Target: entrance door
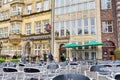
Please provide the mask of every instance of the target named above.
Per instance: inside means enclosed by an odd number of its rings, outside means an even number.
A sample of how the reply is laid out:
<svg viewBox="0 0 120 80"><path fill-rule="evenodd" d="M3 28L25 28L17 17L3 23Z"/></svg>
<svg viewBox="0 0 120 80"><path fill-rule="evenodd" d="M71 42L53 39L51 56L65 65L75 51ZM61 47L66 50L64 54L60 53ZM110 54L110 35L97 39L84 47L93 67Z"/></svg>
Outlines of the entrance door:
<svg viewBox="0 0 120 80"><path fill-rule="evenodd" d="M111 41L105 41L107 42L103 42L103 51L102 56L103 60L115 60L116 59L116 55L114 51L115 51L115 44Z"/></svg>
<svg viewBox="0 0 120 80"><path fill-rule="evenodd" d="M61 59L62 54L63 55L65 56L65 59L67 55L66 54L66 49L61 47L65 44L61 44L59 48L59 61L63 61Z"/></svg>

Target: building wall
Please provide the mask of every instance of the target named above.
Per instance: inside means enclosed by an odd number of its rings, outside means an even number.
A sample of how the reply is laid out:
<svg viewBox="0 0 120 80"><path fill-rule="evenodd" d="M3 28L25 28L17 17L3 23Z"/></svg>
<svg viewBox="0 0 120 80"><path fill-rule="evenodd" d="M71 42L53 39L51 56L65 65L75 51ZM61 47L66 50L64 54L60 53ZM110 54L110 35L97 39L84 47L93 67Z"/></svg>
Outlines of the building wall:
<svg viewBox="0 0 120 80"><path fill-rule="evenodd" d="M102 27L101 25L102 32L101 30L102 36L101 34L102 40L102 42L106 42L104 43L108 42L108 44L104 44L103 47L103 51L102 49L103 53L103 59L112 60L116 59L116 54L114 53L116 48L117 48L118 44L117 39L118 34L117 30L116 15L116 8L115 4L116 6L116 1L114 0L107 1L109 2L102 0L101 1L101 23ZM105 6L103 8L102 5L103 4L107 2L108 3L106 6L106 9ZM106 53L104 52L107 52L108 58L106 55L105 57ZM110 53L113 51L113 54ZM104 26L106 25L106 27ZM105 22L105 25L104 24ZM110 28L111 27L113 28Z"/></svg>
<svg viewBox="0 0 120 80"><path fill-rule="evenodd" d="M116 29L115 16L115 9L114 5L116 4L112 4L112 9L102 10L101 11L101 22L106 21L113 21L113 32L109 33L103 33L102 31L102 40L103 42L107 40L109 40L115 42L116 45L117 43L116 38L117 32L116 34Z"/></svg>
<svg viewBox="0 0 120 80"><path fill-rule="evenodd" d="M56 26L55 23L56 25L56 23L69 21L82 19L83 20L87 18L89 19L94 17L95 19L96 25L95 23L96 29L95 28L96 32L94 35L93 35L89 33L90 34L84 34L84 31L82 33L81 35L71 35L71 34L70 32L70 36L60 36L60 34L56 37L55 35L54 49L55 57L57 61L59 61L60 51L59 53L61 43L62 44L73 43L77 43L81 45L85 44L86 42L93 41L97 41L101 42L101 28L100 13L100 6L99 2L100 4L99 0L94 0L95 2L95 8L93 9L84 10L73 12L75 11L68 13L65 12L65 8L64 6L64 11L62 11L66 13L62 14L64 13L58 15L58 14L56 15L55 13L54 23L55 21L54 26L54 31ZM73 50L71 49L66 49L67 55L66 53L67 60L69 57L69 60L72 55L73 54L71 54ZM101 53L101 49L99 46L96 51L97 53L97 58L101 59L102 54ZM76 28L77 30L76 25L73 25L76 27L73 28L74 27L70 25L71 27L73 27L69 29L72 30L75 28ZM84 50L82 50L83 52L82 51L83 59L85 55L84 54ZM88 50L89 54L90 53L89 55L91 56L91 50ZM90 3L92 1L90 0L86 3ZM61 26L60 25L60 24L56 27L60 26L59 27L63 27ZM74 5L72 5L68 6L70 7ZM67 27L65 24L63 25ZM84 29L82 26L83 31L84 30ZM82 0L81 3L83 4ZM57 9L57 7L54 8ZM84 22L81 23L84 24ZM77 4L73 4L75 5ZM83 26L85 25L81 25ZM90 25L88 26L90 27ZM88 29L90 30L90 28ZM65 34L67 34L66 32Z"/></svg>
<svg viewBox="0 0 120 80"><path fill-rule="evenodd" d="M25 55L29 54L32 58L33 56L35 60L39 58L39 59L43 59L42 55L45 54L49 54L50 52L50 41L51 37L49 32L44 32L44 31L46 27L44 22L47 20L50 25L51 23L51 0L49 0L49 9L44 11L44 0L19 0L13 1L6 3L3 2L3 0L2 1L2 8L1 6L0 13L0 31L2 31L4 32L0 34L0 40L3 44L2 45L2 49L1 54L6 55L14 55L12 54L17 53L18 55L27 54ZM20 24L20 32L18 33L11 33L12 29L12 24ZM18 12L16 15L12 16L14 14L12 13L13 7L22 7L22 11L21 15L18 15ZM42 2L42 11L38 12L36 12L36 6L37 2ZM26 25L29 24L31 25L31 32L28 36L26 33ZM32 5L32 13L28 14L26 14L26 8L29 6L27 5ZM40 29L41 29L39 34L36 34L36 23L39 22L40 22ZM7 27L8 29L8 36L5 37L5 32L2 30ZM28 53L27 46L28 41L30 41L30 53ZM8 17L6 18L4 13L2 17L2 13L4 12L7 11L8 13ZM13 46L13 50L11 50L12 48ZM19 49L20 46L20 51ZM34 56L39 56L37 57Z"/></svg>
<svg viewBox="0 0 120 80"><path fill-rule="evenodd" d="M118 44L118 49L120 46L120 32L119 34L120 28L120 18L119 20L120 16L120 13L119 15L120 9L120 1L119 0L115 0L116 2L116 12L117 10L116 14L117 26L117 30L118 34L117 32L118 36L117 34Z"/></svg>

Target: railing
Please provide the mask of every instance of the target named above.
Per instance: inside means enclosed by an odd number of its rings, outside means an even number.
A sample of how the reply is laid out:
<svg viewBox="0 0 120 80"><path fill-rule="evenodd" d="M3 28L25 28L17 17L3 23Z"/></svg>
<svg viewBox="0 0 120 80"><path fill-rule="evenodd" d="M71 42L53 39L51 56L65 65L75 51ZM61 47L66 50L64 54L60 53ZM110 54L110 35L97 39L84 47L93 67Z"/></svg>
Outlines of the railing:
<svg viewBox="0 0 120 80"><path fill-rule="evenodd" d="M22 20L21 16L17 15L18 16L11 16L11 21L14 21L16 20L19 21L17 20L21 21L22 21Z"/></svg>

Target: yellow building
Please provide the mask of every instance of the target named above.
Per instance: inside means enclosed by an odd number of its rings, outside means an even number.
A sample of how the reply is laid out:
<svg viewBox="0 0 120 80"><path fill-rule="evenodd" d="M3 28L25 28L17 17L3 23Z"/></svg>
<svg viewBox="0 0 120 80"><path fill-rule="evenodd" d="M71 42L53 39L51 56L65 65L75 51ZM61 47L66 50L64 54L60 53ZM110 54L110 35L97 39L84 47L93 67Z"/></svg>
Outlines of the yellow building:
<svg viewBox="0 0 120 80"><path fill-rule="evenodd" d="M50 53L50 42L51 38L50 36L50 32L46 30L46 28L47 24L51 24L51 0L3 0L1 1L0 14L0 41L2 42L1 46L2 46L0 49L2 49L1 51L1 55L8 55L12 56L15 53L17 53L17 55L25 54L30 56L29 59L35 60L39 58L39 59L43 59L43 54L47 54Z"/></svg>

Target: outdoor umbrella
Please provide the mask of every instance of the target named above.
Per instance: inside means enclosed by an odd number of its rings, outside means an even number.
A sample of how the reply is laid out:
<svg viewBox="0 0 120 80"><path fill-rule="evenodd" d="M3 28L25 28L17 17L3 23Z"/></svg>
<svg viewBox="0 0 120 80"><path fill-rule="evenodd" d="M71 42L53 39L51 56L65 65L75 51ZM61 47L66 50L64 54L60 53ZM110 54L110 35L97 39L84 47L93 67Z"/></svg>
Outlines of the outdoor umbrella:
<svg viewBox="0 0 120 80"><path fill-rule="evenodd" d="M74 48L82 46L81 45L74 43L69 43L61 47L64 48Z"/></svg>
<svg viewBox="0 0 120 80"><path fill-rule="evenodd" d="M103 43L95 41L92 41L87 43L81 46L85 47L88 46L94 46L92 47L96 46L103 45Z"/></svg>
<svg viewBox="0 0 120 80"><path fill-rule="evenodd" d="M103 45L103 43L95 41L91 41L87 43L81 46L85 47L89 46L93 47Z"/></svg>
<svg viewBox="0 0 120 80"><path fill-rule="evenodd" d="M81 45L74 43L69 43L61 47L64 48L72 48L81 47ZM68 54L69 56L69 53ZM69 58L69 57L68 56L68 58Z"/></svg>

